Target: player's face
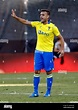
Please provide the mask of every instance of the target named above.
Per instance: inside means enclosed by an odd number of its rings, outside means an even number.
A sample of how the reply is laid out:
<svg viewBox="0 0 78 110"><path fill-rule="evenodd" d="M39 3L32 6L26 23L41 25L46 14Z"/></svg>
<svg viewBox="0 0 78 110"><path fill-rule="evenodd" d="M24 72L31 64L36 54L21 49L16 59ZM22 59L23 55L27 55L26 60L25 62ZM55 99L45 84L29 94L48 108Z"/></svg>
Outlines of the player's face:
<svg viewBox="0 0 78 110"><path fill-rule="evenodd" d="M41 12L40 15L40 19L42 23L46 23L48 21L49 17L50 16L46 13L48 12Z"/></svg>

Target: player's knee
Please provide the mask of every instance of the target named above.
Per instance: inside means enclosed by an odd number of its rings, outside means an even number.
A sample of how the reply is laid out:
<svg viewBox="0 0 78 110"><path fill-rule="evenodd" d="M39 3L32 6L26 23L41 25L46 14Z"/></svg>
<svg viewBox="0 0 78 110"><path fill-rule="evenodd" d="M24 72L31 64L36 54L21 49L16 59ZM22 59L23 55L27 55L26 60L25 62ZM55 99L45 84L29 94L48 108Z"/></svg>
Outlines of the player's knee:
<svg viewBox="0 0 78 110"><path fill-rule="evenodd" d="M52 74L52 70L48 71L46 71L47 76L48 75Z"/></svg>
<svg viewBox="0 0 78 110"><path fill-rule="evenodd" d="M35 70L35 74L40 74L41 71L39 70Z"/></svg>

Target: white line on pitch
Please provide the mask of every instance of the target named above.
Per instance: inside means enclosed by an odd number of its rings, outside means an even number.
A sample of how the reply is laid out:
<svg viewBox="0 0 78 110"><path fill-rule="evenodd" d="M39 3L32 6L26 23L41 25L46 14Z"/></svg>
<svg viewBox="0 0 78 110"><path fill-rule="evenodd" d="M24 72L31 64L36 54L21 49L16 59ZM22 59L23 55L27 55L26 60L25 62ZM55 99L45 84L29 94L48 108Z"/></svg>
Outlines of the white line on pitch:
<svg viewBox="0 0 78 110"><path fill-rule="evenodd" d="M0 88L2 86L33 86L33 84L0 84ZM44 84L39 84L39 86L46 86L46 84L42 83Z"/></svg>
<svg viewBox="0 0 78 110"><path fill-rule="evenodd" d="M1 94L12 95L20 95L18 94L24 95L28 95L32 93L23 93L13 92L11 93L0 93Z"/></svg>
<svg viewBox="0 0 78 110"><path fill-rule="evenodd" d="M11 95L12 94L12 95L18 95L21 94L21 95L29 95L29 94L32 94L28 92L28 93L27 92L26 93L20 93L15 91L14 92L10 92L10 93L0 93L1 94ZM78 94L55 94L55 95L61 95L63 96L66 95L66 96L78 96ZM43 95L41 93L38 94ZM53 95L54 95L54 94Z"/></svg>
<svg viewBox="0 0 78 110"><path fill-rule="evenodd" d="M59 95L63 96L61 95L65 96L63 95L67 96L71 95L74 96L78 96L78 94L57 94Z"/></svg>

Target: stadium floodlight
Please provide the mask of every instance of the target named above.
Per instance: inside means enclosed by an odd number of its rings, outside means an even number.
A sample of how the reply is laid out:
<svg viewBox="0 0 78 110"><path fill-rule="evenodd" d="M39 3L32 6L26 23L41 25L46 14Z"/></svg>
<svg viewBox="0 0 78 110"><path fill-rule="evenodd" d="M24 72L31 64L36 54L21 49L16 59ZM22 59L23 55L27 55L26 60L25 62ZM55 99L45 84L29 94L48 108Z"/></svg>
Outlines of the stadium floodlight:
<svg viewBox="0 0 78 110"><path fill-rule="evenodd" d="M28 0L24 0L24 4L26 7L27 9Z"/></svg>

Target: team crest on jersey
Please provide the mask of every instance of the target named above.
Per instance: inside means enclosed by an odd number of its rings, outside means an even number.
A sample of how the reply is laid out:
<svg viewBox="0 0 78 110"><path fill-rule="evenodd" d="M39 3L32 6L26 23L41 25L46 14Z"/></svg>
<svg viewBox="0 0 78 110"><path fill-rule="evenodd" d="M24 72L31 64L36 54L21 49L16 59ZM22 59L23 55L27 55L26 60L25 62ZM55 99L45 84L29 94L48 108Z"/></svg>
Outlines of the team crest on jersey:
<svg viewBox="0 0 78 110"><path fill-rule="evenodd" d="M50 27L48 27L48 30L50 30Z"/></svg>

